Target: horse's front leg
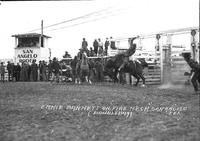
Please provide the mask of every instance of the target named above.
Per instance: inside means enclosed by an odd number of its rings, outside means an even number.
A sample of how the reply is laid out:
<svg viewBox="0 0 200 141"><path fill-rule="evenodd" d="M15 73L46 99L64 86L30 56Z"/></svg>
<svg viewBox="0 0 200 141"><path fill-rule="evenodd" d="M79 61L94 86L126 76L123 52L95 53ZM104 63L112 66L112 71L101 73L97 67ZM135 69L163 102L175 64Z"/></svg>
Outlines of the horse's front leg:
<svg viewBox="0 0 200 141"><path fill-rule="evenodd" d="M88 82L89 82L89 77L87 76L85 76L85 81Z"/></svg>
<svg viewBox="0 0 200 141"><path fill-rule="evenodd" d="M132 76L134 76L137 80L135 84L135 86L137 86L139 82L140 78L137 74L132 74Z"/></svg>
<svg viewBox="0 0 200 141"><path fill-rule="evenodd" d="M140 78L139 77L135 79L137 79L135 86L137 86L139 82Z"/></svg>
<svg viewBox="0 0 200 141"><path fill-rule="evenodd" d="M145 84L145 79L142 73L140 74L138 74L141 79L142 79L143 83L144 86Z"/></svg>

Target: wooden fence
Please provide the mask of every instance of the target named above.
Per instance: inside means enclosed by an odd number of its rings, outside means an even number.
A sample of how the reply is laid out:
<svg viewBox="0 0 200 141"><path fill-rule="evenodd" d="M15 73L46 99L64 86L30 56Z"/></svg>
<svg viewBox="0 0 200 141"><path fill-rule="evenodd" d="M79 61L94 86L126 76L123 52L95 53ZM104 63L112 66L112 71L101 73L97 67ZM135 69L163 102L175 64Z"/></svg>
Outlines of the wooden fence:
<svg viewBox="0 0 200 141"><path fill-rule="evenodd" d="M158 60L158 62L156 63L148 63L148 68L145 68L144 71L144 75L146 80L146 84L162 84L166 83L179 84L184 84L189 81L190 76L186 75L184 75L186 71L187 72L190 73L190 68L182 56L172 56L172 54L169 58L170 61L166 61L165 56L163 58L162 63ZM131 79L131 83L129 79L130 75L128 74L126 74L126 81L129 85L129 83L135 84L136 80L133 76ZM142 80L140 80L140 85L142 82ZM150 58L144 58L147 60ZM159 58L161 57L159 56L156 57ZM174 52L170 53L173 54L173 53ZM154 56L153 58L155 58ZM181 52L180 53L181 55Z"/></svg>

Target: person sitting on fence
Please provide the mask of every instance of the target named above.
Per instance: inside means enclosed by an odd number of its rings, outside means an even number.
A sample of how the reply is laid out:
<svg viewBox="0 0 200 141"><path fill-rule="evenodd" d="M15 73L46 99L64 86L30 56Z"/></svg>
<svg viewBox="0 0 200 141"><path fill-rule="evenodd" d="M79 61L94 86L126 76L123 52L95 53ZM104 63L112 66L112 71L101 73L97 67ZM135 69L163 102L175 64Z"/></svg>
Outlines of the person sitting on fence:
<svg viewBox="0 0 200 141"><path fill-rule="evenodd" d="M89 57L93 57L95 54L94 49L93 51L92 47L90 47L89 56Z"/></svg>
<svg viewBox="0 0 200 141"><path fill-rule="evenodd" d="M113 49L117 49L115 45L115 42L111 36L110 39L110 48Z"/></svg>
<svg viewBox="0 0 200 141"><path fill-rule="evenodd" d="M0 75L1 79L0 79L4 84L5 78L5 67L3 63L4 62L1 62L0 69Z"/></svg>

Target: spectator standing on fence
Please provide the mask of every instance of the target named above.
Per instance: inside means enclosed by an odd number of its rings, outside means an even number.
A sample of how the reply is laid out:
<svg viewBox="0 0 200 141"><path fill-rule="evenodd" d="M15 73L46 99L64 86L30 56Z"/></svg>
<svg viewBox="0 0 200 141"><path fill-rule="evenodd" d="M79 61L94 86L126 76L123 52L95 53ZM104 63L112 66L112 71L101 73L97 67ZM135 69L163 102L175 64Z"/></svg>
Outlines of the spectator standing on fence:
<svg viewBox="0 0 200 141"><path fill-rule="evenodd" d="M8 77L8 81L12 81L13 77L13 67L11 63L10 62L9 60L7 63L7 65Z"/></svg>
<svg viewBox="0 0 200 141"><path fill-rule="evenodd" d="M88 56L89 51L87 47L88 47L88 42L84 39L86 38L83 38L82 45L82 50L84 53L85 51Z"/></svg>
<svg viewBox="0 0 200 141"><path fill-rule="evenodd" d="M95 54L97 55L99 43L98 45L98 42L96 38L93 43L94 51Z"/></svg>
<svg viewBox="0 0 200 141"><path fill-rule="evenodd" d="M105 50L105 54L107 57L108 46L109 48L110 43L107 37L106 40L104 44Z"/></svg>
<svg viewBox="0 0 200 141"><path fill-rule="evenodd" d="M31 66L30 65L31 69L31 81L32 81L36 82L38 79L38 65L36 64L36 60L33 60Z"/></svg>
<svg viewBox="0 0 200 141"><path fill-rule="evenodd" d="M3 82L4 84L5 78L5 67L3 63L4 62L1 62L0 67L0 74L1 80L0 78L1 82Z"/></svg>
<svg viewBox="0 0 200 141"><path fill-rule="evenodd" d="M16 68L16 81L20 81L20 77L21 67L19 64L20 63L17 63Z"/></svg>
<svg viewBox="0 0 200 141"><path fill-rule="evenodd" d="M98 54L97 52L98 56L102 56L103 54L103 43L99 37L98 42Z"/></svg>

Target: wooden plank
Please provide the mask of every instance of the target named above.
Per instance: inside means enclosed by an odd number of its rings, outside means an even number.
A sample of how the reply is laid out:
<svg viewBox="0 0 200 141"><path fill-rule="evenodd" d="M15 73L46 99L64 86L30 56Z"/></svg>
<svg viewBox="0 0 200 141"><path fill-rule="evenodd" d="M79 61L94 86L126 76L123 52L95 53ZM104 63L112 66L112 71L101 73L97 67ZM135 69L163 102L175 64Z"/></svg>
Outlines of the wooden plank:
<svg viewBox="0 0 200 141"><path fill-rule="evenodd" d="M162 74L161 73L161 71L149 71L145 74L152 75Z"/></svg>
<svg viewBox="0 0 200 141"><path fill-rule="evenodd" d="M144 76L146 80L147 79L150 80L153 79L151 80L156 79L161 79L161 76L155 77Z"/></svg>
<svg viewBox="0 0 200 141"><path fill-rule="evenodd" d="M160 82L162 80L160 79L145 79L146 82ZM139 82L142 82L141 78ZM136 82L136 80L131 81L134 82Z"/></svg>
<svg viewBox="0 0 200 141"><path fill-rule="evenodd" d="M162 72L160 71L147 71L146 74L152 74L150 75L156 74L160 74Z"/></svg>

